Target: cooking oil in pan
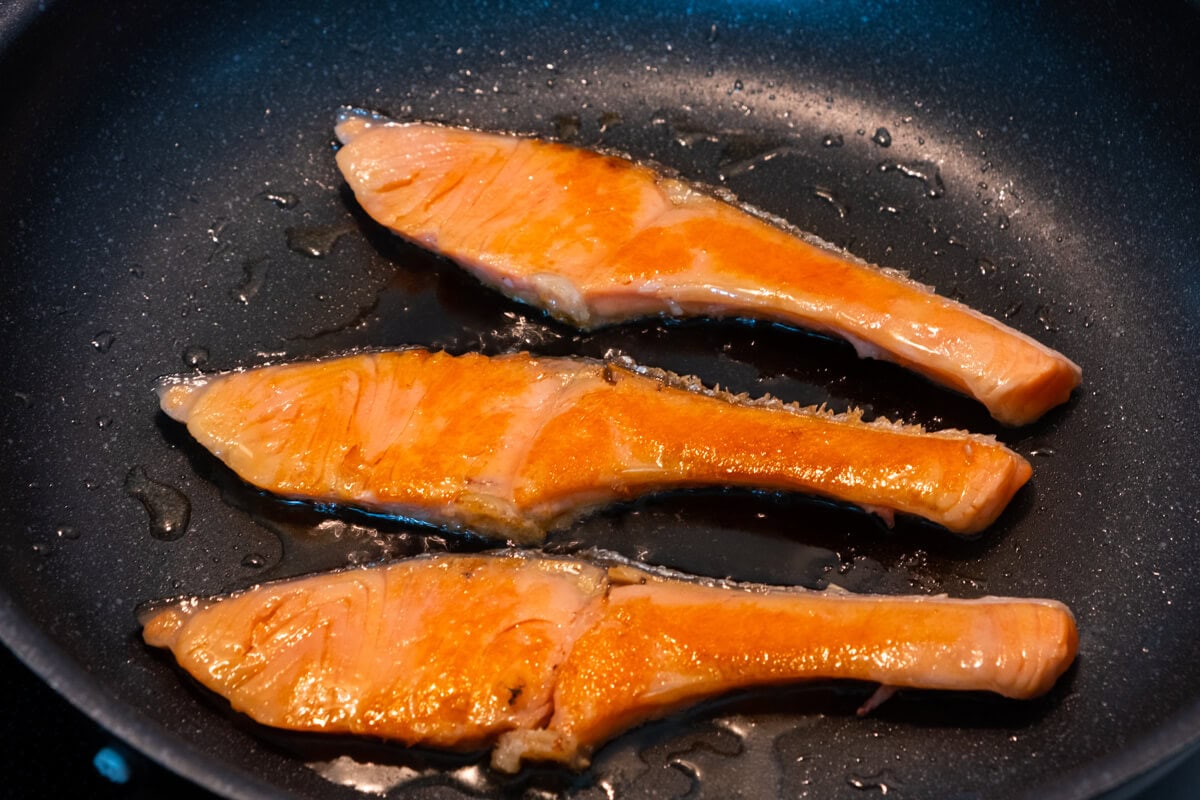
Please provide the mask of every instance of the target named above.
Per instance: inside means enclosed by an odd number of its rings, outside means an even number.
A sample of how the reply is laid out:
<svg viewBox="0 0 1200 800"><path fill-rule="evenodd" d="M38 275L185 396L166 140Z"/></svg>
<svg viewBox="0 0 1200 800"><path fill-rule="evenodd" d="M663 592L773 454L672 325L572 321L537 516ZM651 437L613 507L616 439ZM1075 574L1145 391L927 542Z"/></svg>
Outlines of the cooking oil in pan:
<svg viewBox="0 0 1200 800"><path fill-rule="evenodd" d="M116 341L116 334L107 330L101 330L94 335L91 341L92 347L98 352L102 354L107 353Z"/></svg>
<svg viewBox="0 0 1200 800"><path fill-rule="evenodd" d="M878 772L864 775L851 774L847 778L847 783L857 789L867 791L878 792L881 796L896 797L900 796L897 791L899 785L895 778L891 775L889 770L884 769Z"/></svg>
<svg viewBox="0 0 1200 800"><path fill-rule="evenodd" d="M268 191L261 192L258 196L272 203L278 208L287 209L293 208L299 205L300 199L296 194L289 192Z"/></svg>
<svg viewBox="0 0 1200 800"><path fill-rule="evenodd" d="M185 365L192 368L200 368L208 363L210 356L209 350L206 347L198 345L190 345L182 352L181 356Z"/></svg>
<svg viewBox="0 0 1200 800"><path fill-rule="evenodd" d="M270 260L266 258L256 258L244 262L243 266L244 276L242 282L231 292L231 296L241 304L246 305L258 294L265 282L268 269L270 265Z"/></svg>
<svg viewBox="0 0 1200 800"><path fill-rule="evenodd" d="M149 478L143 466L136 466L129 471L124 482L125 491L130 496L140 501L148 514L150 534L160 540L170 541L179 539L186 533L191 513L191 504L186 495L174 487Z"/></svg>
<svg viewBox="0 0 1200 800"><path fill-rule="evenodd" d="M288 250L313 258L323 258L331 254L338 241L347 234L352 232L357 228L354 224L345 222L330 225L291 227L286 230L286 239Z"/></svg>
<svg viewBox="0 0 1200 800"><path fill-rule="evenodd" d="M938 166L932 162L918 161L909 163L897 162L883 162L877 167L880 172L895 172L909 178L920 181L925 187L926 196L933 199L940 198L945 195L945 187Z"/></svg>

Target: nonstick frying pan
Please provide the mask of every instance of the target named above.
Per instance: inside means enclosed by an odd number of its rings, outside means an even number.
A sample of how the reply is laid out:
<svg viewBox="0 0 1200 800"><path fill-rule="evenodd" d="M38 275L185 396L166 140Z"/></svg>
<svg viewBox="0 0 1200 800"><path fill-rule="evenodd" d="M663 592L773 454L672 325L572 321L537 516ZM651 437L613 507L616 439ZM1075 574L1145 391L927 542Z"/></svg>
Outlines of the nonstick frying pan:
<svg viewBox="0 0 1200 800"><path fill-rule="evenodd" d="M1193 263L1200 217L1198 14L1193 7L1089 6L1086 10L984 2L883 5L872 3L318 3L9 3L0 16L0 221L6 274L0 293L4 466L0 497L0 626L6 643L72 701L149 755L213 790L235 797L354 797L371 779L399 795L517 794L861 797L864 790L913 797L1094 797L1184 750L1200 736L1197 466L1200 280ZM905 519L889 530L865 514L799 497L701 491L659 497L596 514L550 540L562 553L601 547L698 574L857 589L1057 597L1075 609L1082 635L1078 664L1048 697L1031 703L905 692L864 720L852 713L870 687L830 685L739 695L639 729L615 741L581 777L544 769L501 781L479 758L272 733L241 719L140 643L134 610L143 601L183 593L216 593L283 576L434 549L481 549L483 543L383 520L280 503L243 485L157 411L151 385L162 374L403 343L494 353L514 349L599 356L611 349L733 389L934 425L993 433L1032 459L1036 476L993 529L971 542ZM332 163L331 124L343 103L419 119L545 136L624 152L733 193L871 261L902 269L1060 349L1084 366L1084 384L1071 403L1024 429L999 428L978 406L885 363L857 361L848 346L793 330L741 322L637 323L581 335L481 287L452 266L383 232L357 209Z"/></svg>

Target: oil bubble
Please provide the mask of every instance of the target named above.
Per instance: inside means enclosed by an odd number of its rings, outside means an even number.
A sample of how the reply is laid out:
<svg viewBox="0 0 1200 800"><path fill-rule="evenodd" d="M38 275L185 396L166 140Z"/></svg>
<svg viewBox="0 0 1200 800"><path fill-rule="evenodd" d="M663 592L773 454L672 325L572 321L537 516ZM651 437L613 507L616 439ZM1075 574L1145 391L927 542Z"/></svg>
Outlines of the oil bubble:
<svg viewBox="0 0 1200 800"><path fill-rule="evenodd" d="M202 346L193 345L186 348L182 354L182 360L188 367L197 368L204 366L208 362L210 355L208 349Z"/></svg>

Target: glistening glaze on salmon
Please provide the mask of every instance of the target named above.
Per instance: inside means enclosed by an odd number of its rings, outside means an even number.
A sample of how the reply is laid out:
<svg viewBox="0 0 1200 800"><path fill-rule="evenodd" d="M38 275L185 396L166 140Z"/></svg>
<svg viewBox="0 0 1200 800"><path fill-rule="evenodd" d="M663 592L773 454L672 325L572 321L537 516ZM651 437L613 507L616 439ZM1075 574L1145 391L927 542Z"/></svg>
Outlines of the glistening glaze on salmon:
<svg viewBox="0 0 1200 800"><path fill-rule="evenodd" d="M524 760L552 760L582 769L596 746L636 724L730 690L816 679L856 679L896 687L989 691L1017 699L1044 694L1076 657L1077 635L1071 611L1055 601L994 598L898 597L707 584L649 575L627 567L610 572L582 561L515 555L431 557L263 585L224 599L177 601L144 616L144 640L171 650L183 668L242 712L266 725L295 730L350 733L461 750L494 743L493 767L514 773Z"/></svg>
<svg viewBox="0 0 1200 800"><path fill-rule="evenodd" d="M583 328L649 315L746 317L778 321L849 339L861 356L888 359L982 402L996 419L1009 425L1027 424L1066 400L1082 378L1078 365L1023 334L891 271L868 266L847 255L629 161L556 144L419 123L399 124L357 113L343 113L335 131L343 144L336 162L363 208L376 220L402 236L451 257L490 286Z"/></svg>
<svg viewBox="0 0 1200 800"><path fill-rule="evenodd" d="M410 350L370 353L207 376L166 379L159 389L162 408L245 480L264 489L291 497L356 506L524 542L540 541L547 531L594 507L656 491L703 486L735 486L808 493L855 504L889 517L892 511L918 515L961 533L978 532L993 521L1031 474L1029 463L991 438L955 431L930 433L913 426L863 422L855 415L836 415L704 390L696 381L624 363L536 357L524 353L495 357Z"/></svg>

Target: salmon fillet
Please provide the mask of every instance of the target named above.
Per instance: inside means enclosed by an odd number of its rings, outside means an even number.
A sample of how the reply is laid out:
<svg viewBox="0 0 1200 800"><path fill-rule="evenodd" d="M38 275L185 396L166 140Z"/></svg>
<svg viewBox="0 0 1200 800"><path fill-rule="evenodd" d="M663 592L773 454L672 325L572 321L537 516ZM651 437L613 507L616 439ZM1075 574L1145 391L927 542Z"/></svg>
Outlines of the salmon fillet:
<svg viewBox="0 0 1200 800"><path fill-rule="evenodd" d="M1019 332L892 271L873 267L753 210L745 210L627 160L557 144L420 123L400 124L359 112L343 112L335 129L343 145L336 161L359 202L371 217L401 236L450 257L489 286L583 329L650 315L758 318L801 327L847 339L861 356L890 360L982 402L996 419L1008 425L1027 424L1066 400L1081 380L1081 369L1067 358Z"/></svg>
<svg viewBox="0 0 1200 800"><path fill-rule="evenodd" d="M735 486L813 494L857 505L890 519L893 511L921 516L958 533L977 533L993 521L1032 473L1028 461L988 437L953 431L929 433L919 428L787 406L767 398L752 400L706 389L697 381L619 361L535 357L525 353L493 357L412 350L367 353L207 376L166 379L159 385L161 408L250 484L288 497L349 505L525 543L539 542L552 529L595 507L657 491L704 486Z"/></svg>
<svg viewBox="0 0 1200 800"><path fill-rule="evenodd" d="M1072 613L1058 601L997 598L895 597L736 585L654 575L626 566L607 570L583 561L510 553L506 555L443 555L262 585L222 599L181 599L143 613L145 642L171 650L184 670L261 724L294 730L360 734L412 744L465 750L493 744L492 766L514 773L524 760L551 760L582 769L596 747L634 725L734 689L822 679L851 679L909 688L988 691L1012 698L1030 698L1046 692L1076 657L1077 633Z"/></svg>

